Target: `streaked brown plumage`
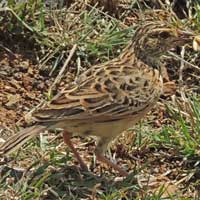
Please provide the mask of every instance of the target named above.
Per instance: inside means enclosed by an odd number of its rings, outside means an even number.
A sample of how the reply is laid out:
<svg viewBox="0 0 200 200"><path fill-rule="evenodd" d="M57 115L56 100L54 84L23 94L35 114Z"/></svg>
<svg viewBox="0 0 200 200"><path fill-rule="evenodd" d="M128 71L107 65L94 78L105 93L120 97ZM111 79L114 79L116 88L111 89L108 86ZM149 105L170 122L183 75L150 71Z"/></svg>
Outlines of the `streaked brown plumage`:
<svg viewBox="0 0 200 200"><path fill-rule="evenodd" d="M156 103L162 91L162 79L158 70L160 66L159 57L165 52L171 48L185 43L191 41L191 35L173 27L166 23L160 21L158 22L146 22L137 29L132 41L123 52L123 53L116 58L108 62L98 65L93 66L82 74L76 84L67 87L52 99L52 101L46 104L45 107L39 109L33 113L33 118L36 124L32 127L25 129L8 139L0 148L0 155L4 156L12 152L28 140L42 131L46 129L62 128L64 131L64 140L72 149L80 163L82 167L86 167L70 142L69 136L76 134L84 136L94 135L99 137L99 142L95 151L98 159L110 165L120 172L121 175L125 176L128 174L116 165L112 163L102 155L106 149L108 144L123 131L137 123Z"/></svg>

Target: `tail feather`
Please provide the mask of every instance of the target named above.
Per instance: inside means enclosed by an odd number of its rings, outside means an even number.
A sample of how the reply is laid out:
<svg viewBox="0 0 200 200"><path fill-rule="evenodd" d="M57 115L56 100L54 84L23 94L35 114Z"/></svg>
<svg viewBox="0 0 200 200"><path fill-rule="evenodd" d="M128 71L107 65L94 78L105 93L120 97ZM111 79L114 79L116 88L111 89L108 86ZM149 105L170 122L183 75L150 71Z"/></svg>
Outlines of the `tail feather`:
<svg viewBox="0 0 200 200"><path fill-rule="evenodd" d="M0 146L0 157L8 155L13 152L20 148L22 145L32 138L37 135L42 131L43 131L48 127L40 125L36 125L25 129L14 135L9 138L8 139L7 141Z"/></svg>

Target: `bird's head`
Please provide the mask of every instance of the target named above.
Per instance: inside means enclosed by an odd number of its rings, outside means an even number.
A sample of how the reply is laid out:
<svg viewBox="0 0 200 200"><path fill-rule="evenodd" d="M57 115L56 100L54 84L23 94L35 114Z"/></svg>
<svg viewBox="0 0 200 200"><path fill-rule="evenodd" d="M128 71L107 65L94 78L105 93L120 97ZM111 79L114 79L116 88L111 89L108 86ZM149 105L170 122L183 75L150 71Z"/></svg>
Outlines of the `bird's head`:
<svg viewBox="0 0 200 200"><path fill-rule="evenodd" d="M159 59L159 57L166 53L169 50L175 47L184 45L184 44L192 42L192 40L194 37L192 33L190 32L184 31L181 29L169 24L161 22L148 22L148 23L141 25L136 31L133 39L133 43L135 51L136 56L141 60L150 66L154 67L157 63Z"/></svg>

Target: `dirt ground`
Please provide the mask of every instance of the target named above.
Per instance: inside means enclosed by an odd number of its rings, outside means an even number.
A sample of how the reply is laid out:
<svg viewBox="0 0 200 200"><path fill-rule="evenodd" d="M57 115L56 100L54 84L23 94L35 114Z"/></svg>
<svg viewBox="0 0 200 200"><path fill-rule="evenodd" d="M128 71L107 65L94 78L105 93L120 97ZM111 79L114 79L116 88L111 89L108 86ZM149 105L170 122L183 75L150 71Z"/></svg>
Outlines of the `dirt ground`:
<svg viewBox="0 0 200 200"><path fill-rule="evenodd" d="M44 97L45 91L46 93L50 82L49 77L42 76L37 68L30 59L28 59L19 54L15 53L12 54L1 49L0 56L0 78L1 76L0 83L0 118L1 128L6 130L7 132L11 132L16 130L17 126L25 126L24 116L33 108L39 104Z"/></svg>
<svg viewBox="0 0 200 200"><path fill-rule="evenodd" d="M49 78L46 74L38 69L38 65L34 61L34 59L19 53L16 53L10 50L2 48L0 52L0 104L0 130L1 138L6 139L20 128L26 127L28 115L34 109L45 99L47 99L47 92L54 79L53 77ZM131 153L127 151L130 142L133 142L134 138L133 133L126 135L126 140L125 142L122 136L122 142L112 147L117 156L124 159L117 162L127 165L128 165L130 169L134 170L134 166L138 166L148 164L147 168L145 169L137 175L140 186L144 189L148 184L148 190L156 191L160 185L164 185L168 188L165 193L166 196L169 193L173 194L183 189L185 186L181 185L181 179L183 182L186 176L180 177L184 170L188 168L195 163L189 163L182 157L177 155L175 151L171 149L165 148L158 149L152 148L136 150ZM80 151L84 156L94 172L94 173L98 173L103 170L104 171L111 170L104 166L99 165L94 169L91 165L92 156L91 152L94 148L94 144L93 142L84 147L80 147L83 141L75 138L73 141ZM154 124L155 128L161 127L165 117L165 109L161 108L160 109L156 108L149 116L150 120L154 119ZM170 79L174 81L167 86L165 96L163 96L164 99L169 98L170 94L174 93L177 74L175 77L174 72L172 75L168 74ZM23 166L28 162L27 160L19 165ZM176 185L177 176L180 184ZM197 173L193 178L198 179ZM187 81L191 81L189 77ZM77 163L74 159L73 163Z"/></svg>
<svg viewBox="0 0 200 200"><path fill-rule="evenodd" d="M0 34L0 138L6 139L11 135L21 128L27 127L30 113L40 105L43 101L48 99L48 91L55 79L55 76L49 76L49 71L39 69L37 53L37 47L31 44L29 45L26 39L12 37L11 41L6 36L6 32L2 31ZM148 141L144 141L144 145L138 148L130 146L134 143L136 132L132 130L124 137L122 136L115 145L111 146L111 153L116 155L119 164L125 166L135 173L140 169L140 172L135 176L141 188L141 197L144 190L156 191L162 185L169 187L165 194L174 194L180 192L187 196L199 196L199 186L198 181L200 178L196 170L190 177L184 173L199 165L196 158L187 160L175 149L169 148L162 145L158 147ZM180 73L180 61L173 58L167 58L163 70L165 82L165 93L161 98L159 106L153 109L153 111L147 116L147 120L153 129L160 130L162 126L172 123L172 122L163 104L163 100L171 101L171 94L175 95L177 98L181 97L181 91L183 88L186 94L200 94L200 71L188 66ZM86 160L92 172L99 174L103 171L106 175L110 173L115 177L115 172L106 166L98 164L95 169L90 161L93 159L94 141L89 138L83 146L83 140L78 138L73 138L75 145ZM62 152L65 147L60 147L61 139L50 133L49 140L58 143L58 151ZM65 82L71 82L75 76L71 68L70 73L65 76L67 79L58 86L59 89L63 88ZM13 164L15 166L19 165L25 168L27 163L31 162L30 158ZM196 56L194 64L200 66L200 59ZM74 159L70 161L73 166L78 163ZM131 24L133 18L129 17L127 24ZM50 161L49 155L41 158ZM197 183L194 187L190 185L191 181ZM180 54L180 49L174 49L176 53ZM70 176L68 174L63 179L68 180ZM180 74L183 76L183 82L180 81ZM38 154L33 151L34 156L39 157ZM96 190L101 189L97 184ZM192 47L189 47L189 52L192 51ZM58 179L56 184L60 184ZM145 167L141 170L140 166ZM103 186L103 190L107 187Z"/></svg>

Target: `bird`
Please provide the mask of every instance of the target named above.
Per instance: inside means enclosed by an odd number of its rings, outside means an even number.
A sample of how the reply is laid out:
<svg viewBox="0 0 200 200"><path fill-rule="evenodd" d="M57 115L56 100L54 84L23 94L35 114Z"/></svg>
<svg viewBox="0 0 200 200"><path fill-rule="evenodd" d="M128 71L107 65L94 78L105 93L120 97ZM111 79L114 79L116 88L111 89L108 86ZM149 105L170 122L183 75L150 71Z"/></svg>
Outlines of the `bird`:
<svg viewBox="0 0 200 200"><path fill-rule="evenodd" d="M82 73L74 83L68 85L43 106L32 113L33 124L29 127L22 130L12 136L4 143L0 147L0 157L4 157L15 151L25 143L32 138L45 130L57 129L58 128L63 130L63 136L64 142L71 150L83 169L87 170L87 166L75 148L71 140L71 136L78 135L84 137L95 135L99 139L95 149L95 153L97 160L105 163L111 167L124 177L128 176L128 172L115 163L108 159L104 154L107 149L108 145L124 131L134 125L144 117L158 101L163 89L163 83L160 71L161 64L160 59L162 55L172 48L183 45L192 41L192 34L168 22L162 21L151 21L145 20L138 25L131 40L119 56L111 60L101 64L94 65Z"/></svg>

